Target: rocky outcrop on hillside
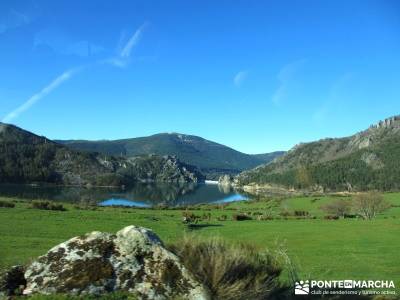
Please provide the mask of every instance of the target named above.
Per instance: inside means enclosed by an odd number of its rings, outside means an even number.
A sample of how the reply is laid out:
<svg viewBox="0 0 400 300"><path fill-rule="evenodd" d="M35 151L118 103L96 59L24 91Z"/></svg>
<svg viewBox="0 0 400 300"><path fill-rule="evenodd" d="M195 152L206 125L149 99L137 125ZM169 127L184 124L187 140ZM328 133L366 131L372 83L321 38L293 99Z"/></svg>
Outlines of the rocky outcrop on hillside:
<svg viewBox="0 0 400 300"><path fill-rule="evenodd" d="M99 295L116 291L123 291L131 293L140 299L209 299L208 292L184 266L176 255L164 248L162 241L151 230L134 226L128 226L114 234L99 232L92 232L83 236L76 237L58 245L51 249L28 266L23 276L26 281L23 291L24 295L61 293L77 295Z"/></svg>
<svg viewBox="0 0 400 300"><path fill-rule="evenodd" d="M267 186L271 184L276 184L290 188L307 190L316 186L325 190L348 190L350 185L355 190L368 190L372 189L389 190L397 190L400 186L399 182L400 176L399 168L400 164L400 116L394 116L381 121L365 130L348 137L340 138L329 138L309 143L298 144L285 154L267 165L260 166L252 170L244 172L235 178L235 182L240 186L256 184Z"/></svg>
<svg viewBox="0 0 400 300"><path fill-rule="evenodd" d="M196 167L185 164L178 160L176 156L164 155L166 156L160 156L151 154L149 155L145 155L129 158L127 168L123 173L141 182L173 182L177 183L192 182L202 182L205 178L202 174Z"/></svg>
<svg viewBox="0 0 400 300"><path fill-rule="evenodd" d="M380 121L376 124L371 126L371 128L389 128L393 127L400 128L400 115L396 116L394 116L386 119L382 121Z"/></svg>

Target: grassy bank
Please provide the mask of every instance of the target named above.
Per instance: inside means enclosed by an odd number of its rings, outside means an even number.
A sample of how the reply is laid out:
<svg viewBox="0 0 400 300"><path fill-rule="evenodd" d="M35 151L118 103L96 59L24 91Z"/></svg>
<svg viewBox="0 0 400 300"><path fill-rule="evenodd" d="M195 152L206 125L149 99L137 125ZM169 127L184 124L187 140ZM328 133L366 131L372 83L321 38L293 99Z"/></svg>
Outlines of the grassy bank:
<svg viewBox="0 0 400 300"><path fill-rule="evenodd" d="M44 210L31 208L31 204L22 200L0 198L0 200L15 203L15 207L0 207L0 267L6 267L15 264L23 264L44 253L53 246L72 237L92 231L116 232L123 227L131 224L151 228L167 243L176 241L189 231L202 237L218 236L231 242L247 242L259 247L284 248L295 264L301 278L324 279L360 279L395 280L396 287L400 287L400 264L398 256L398 248L400 244L400 193L392 193L384 195L394 206L371 221L356 219L325 220L321 205L334 201L338 197L309 197L285 199L270 201L243 202L226 205L203 205L189 210L203 220L191 228L182 223L182 215L186 210L120 208L102 207L95 210L81 209L70 204L64 204L65 211ZM252 220L236 221L232 220L232 216L242 213L251 216ZM294 215L295 210L307 211L310 215L305 218ZM256 220L262 216L270 216L265 220ZM281 216L282 211L288 212L288 216Z"/></svg>

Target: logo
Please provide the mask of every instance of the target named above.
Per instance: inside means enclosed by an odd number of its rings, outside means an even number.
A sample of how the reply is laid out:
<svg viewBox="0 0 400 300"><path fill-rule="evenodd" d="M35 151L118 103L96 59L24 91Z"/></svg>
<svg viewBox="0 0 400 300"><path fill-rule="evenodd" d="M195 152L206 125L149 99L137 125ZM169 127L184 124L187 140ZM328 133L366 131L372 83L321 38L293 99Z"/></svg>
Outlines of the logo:
<svg viewBox="0 0 400 300"><path fill-rule="evenodd" d="M295 290L294 294L297 295L370 295L394 295L396 294L394 281L390 280L348 280L306 280L296 281L294 286Z"/></svg>
<svg viewBox="0 0 400 300"><path fill-rule="evenodd" d="M309 282L308 280L304 281L295 282L295 295L308 295L310 291L310 287Z"/></svg>

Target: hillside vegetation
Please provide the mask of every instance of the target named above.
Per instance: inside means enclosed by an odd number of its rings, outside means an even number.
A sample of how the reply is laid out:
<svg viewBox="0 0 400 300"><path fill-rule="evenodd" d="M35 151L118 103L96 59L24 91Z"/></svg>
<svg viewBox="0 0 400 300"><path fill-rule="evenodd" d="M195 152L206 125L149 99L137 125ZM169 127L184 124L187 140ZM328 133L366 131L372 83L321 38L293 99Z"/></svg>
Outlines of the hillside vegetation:
<svg viewBox="0 0 400 300"><path fill-rule="evenodd" d="M0 183L50 183L66 185L81 185L114 186L127 185L136 181L153 181L194 182L203 180L203 176L193 167L180 162L174 157L168 156L162 157L154 155L148 155L130 158L117 157L93 152L84 152L74 150L14 126L0 123Z"/></svg>
<svg viewBox="0 0 400 300"><path fill-rule="evenodd" d="M245 154L223 145L196 136L173 133L160 133L152 136L110 141L95 141L75 140L63 141L58 139L58 142L76 150L90 151L94 151L110 155L129 157L146 154L169 155L177 156L181 161L197 167L211 179L215 179L222 174L236 174L244 170L250 169L262 164L269 162L285 153L281 151L271 153L254 155Z"/></svg>
<svg viewBox="0 0 400 300"><path fill-rule="evenodd" d="M243 173L235 179L239 185L258 184L275 184L297 189L317 189L326 191L333 190L368 190L372 189L387 190L400 190L400 117L391 117L366 130L349 137L334 139L326 139L315 142L298 145L274 162Z"/></svg>

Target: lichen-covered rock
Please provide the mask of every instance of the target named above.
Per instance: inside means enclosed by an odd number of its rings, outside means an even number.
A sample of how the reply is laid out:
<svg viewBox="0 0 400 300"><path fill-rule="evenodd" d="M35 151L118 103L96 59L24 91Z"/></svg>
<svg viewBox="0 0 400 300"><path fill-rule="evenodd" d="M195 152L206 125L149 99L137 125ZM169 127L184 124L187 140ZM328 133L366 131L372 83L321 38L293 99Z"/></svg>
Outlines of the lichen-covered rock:
<svg viewBox="0 0 400 300"><path fill-rule="evenodd" d="M73 238L53 248L45 255L40 257L27 268L25 275L27 284L23 294L41 293L45 294L60 293L85 294L101 294L114 291L126 291L135 294L140 298L153 299L168 299L174 297L185 299L207 299L208 295L205 289L181 263L176 255L165 249L161 240L151 230L134 226L127 226L114 235L107 233L93 232L83 236Z"/></svg>

